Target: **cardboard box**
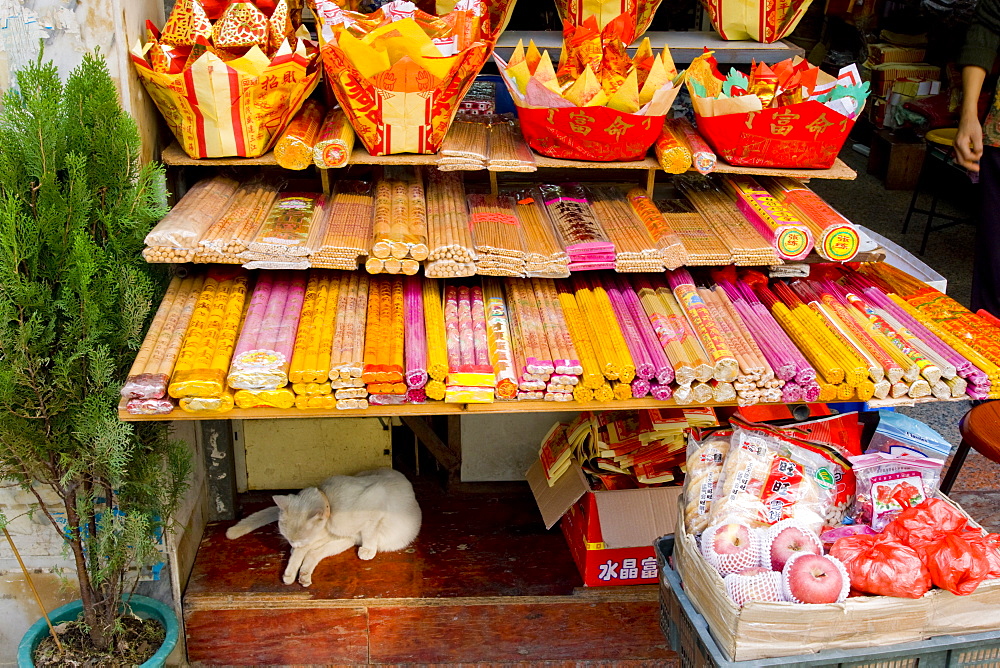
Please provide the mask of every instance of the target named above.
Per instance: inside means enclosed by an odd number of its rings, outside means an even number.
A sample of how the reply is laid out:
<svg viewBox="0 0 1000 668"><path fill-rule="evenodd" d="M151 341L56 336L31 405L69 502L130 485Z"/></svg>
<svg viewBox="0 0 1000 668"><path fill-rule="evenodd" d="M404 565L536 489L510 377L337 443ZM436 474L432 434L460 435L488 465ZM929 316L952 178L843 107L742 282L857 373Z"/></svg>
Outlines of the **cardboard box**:
<svg viewBox="0 0 1000 668"><path fill-rule="evenodd" d="M536 461L525 475L548 530L559 521L585 585L598 586L658 583L653 541L663 535L673 533L676 525L676 503L682 492L681 487L664 487L592 492L580 466L573 466L549 488L540 462Z"/></svg>
<svg viewBox="0 0 1000 668"><path fill-rule="evenodd" d="M922 62L926 55L926 49L919 47L907 47L895 45L887 43L878 43L868 45L868 60L873 64L896 63L913 63Z"/></svg>
<svg viewBox="0 0 1000 668"><path fill-rule="evenodd" d="M866 63L866 68L870 76L871 94L876 96L887 97L891 91L895 82L902 79L913 79L935 81L940 80L941 71L940 67L924 63L886 63L878 64Z"/></svg>
<svg viewBox="0 0 1000 668"><path fill-rule="evenodd" d="M1000 629L1000 580L984 581L971 596L957 596L945 590L933 589L919 599L873 596L852 597L842 603L805 605L783 602L751 602L739 609L726 594L722 578L705 560L698 549L694 537L686 533L681 519L676 529L675 562L684 584L685 591L700 614L704 616L717 643L733 662L807 654L827 649L851 649L921 641L938 635L959 635ZM679 507L679 517L683 518L683 502Z"/></svg>

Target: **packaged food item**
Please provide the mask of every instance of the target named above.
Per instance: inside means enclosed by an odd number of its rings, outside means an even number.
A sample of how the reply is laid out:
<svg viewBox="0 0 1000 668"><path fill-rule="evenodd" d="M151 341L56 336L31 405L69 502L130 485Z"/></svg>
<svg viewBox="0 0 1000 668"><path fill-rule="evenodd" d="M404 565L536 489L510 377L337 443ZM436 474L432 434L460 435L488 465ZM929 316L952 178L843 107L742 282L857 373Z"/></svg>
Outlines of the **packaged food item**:
<svg viewBox="0 0 1000 668"><path fill-rule="evenodd" d="M866 523L876 531L881 531L902 510L914 506L931 497L938 488L943 461L912 455L892 455L880 452L850 458L857 481L856 499L850 514L856 521Z"/></svg>
<svg viewBox="0 0 1000 668"><path fill-rule="evenodd" d="M858 415L860 420L866 425L865 435L869 437L865 454L880 452L895 455L913 455L945 461L951 451L951 444L936 431L920 421L902 414L891 411L867 411Z"/></svg>
<svg viewBox="0 0 1000 668"><path fill-rule="evenodd" d="M684 496L685 500L685 521L688 533L696 536L707 528L712 510L712 505L717 484L722 473L724 463L730 447L730 440L733 433L731 429L724 429L706 435L699 441L693 434L688 437L686 471Z"/></svg>

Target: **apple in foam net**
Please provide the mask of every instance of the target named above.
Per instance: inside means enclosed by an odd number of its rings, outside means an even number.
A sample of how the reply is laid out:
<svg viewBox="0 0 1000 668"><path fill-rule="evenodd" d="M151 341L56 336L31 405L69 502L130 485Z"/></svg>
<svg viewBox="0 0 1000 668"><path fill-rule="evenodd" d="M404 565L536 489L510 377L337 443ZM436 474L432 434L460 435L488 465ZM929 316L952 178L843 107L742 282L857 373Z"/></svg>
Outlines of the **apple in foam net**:
<svg viewBox="0 0 1000 668"><path fill-rule="evenodd" d="M839 602L846 598L849 588L849 580L844 565L838 560L832 557L803 552L799 552L791 557L785 565L781 577L783 593L788 600L796 602L818 604Z"/></svg>
<svg viewBox="0 0 1000 668"><path fill-rule="evenodd" d="M764 555L765 563L769 558L771 570L781 571L789 559L797 553L807 553L822 555L822 548L819 538L811 530L795 526L787 526L778 530L770 540L769 554Z"/></svg>
<svg viewBox="0 0 1000 668"><path fill-rule="evenodd" d="M759 541L753 530L744 523L725 523L709 527L702 535L702 552L708 562L723 576L729 573L739 572L751 567L759 565Z"/></svg>

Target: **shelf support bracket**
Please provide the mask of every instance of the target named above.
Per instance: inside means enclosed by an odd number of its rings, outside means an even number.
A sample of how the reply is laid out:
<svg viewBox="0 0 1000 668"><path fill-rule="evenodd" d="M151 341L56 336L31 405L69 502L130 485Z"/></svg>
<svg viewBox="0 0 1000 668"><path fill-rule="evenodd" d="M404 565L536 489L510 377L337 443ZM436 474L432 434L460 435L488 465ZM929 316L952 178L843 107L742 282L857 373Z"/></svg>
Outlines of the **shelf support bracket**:
<svg viewBox="0 0 1000 668"><path fill-rule="evenodd" d="M400 416L402 421L414 434L448 473L450 480L455 479L460 474L461 462L460 451L456 452L454 444L444 442L434 431L425 418L414 416ZM457 416L449 416L448 432L450 441L454 429L451 421L453 417L457 420Z"/></svg>
<svg viewBox="0 0 1000 668"><path fill-rule="evenodd" d="M653 193L654 189L657 170L656 167L648 170L647 178L646 189L647 196L651 199L653 198Z"/></svg>

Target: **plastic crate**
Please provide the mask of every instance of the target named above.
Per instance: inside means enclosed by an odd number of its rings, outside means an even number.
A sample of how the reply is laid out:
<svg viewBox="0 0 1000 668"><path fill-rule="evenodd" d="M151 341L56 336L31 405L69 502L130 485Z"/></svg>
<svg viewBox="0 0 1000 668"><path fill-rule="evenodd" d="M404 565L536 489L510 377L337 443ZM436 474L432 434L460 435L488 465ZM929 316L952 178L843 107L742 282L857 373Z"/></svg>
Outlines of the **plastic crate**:
<svg viewBox="0 0 1000 668"><path fill-rule="evenodd" d="M1000 631L951 636L937 636L924 641L880 647L872 647L840 651L828 650L812 654L737 662L729 661L711 636L707 622L695 609L683 590L679 574L668 561L673 552L674 537L669 535L657 539L654 545L660 571L660 626L671 647L679 656L682 668L752 668L768 666L788 666L845 668L1000 668Z"/></svg>

